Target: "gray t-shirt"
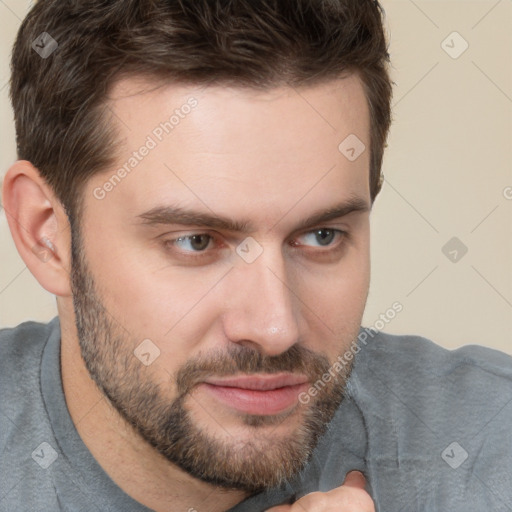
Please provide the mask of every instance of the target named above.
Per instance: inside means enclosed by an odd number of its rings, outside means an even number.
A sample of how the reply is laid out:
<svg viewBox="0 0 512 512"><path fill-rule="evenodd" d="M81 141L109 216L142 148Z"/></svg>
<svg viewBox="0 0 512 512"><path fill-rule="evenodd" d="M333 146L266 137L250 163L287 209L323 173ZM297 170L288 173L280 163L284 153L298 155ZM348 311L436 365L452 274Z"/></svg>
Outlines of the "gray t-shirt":
<svg viewBox="0 0 512 512"><path fill-rule="evenodd" d="M391 335L370 331L371 335L356 355L354 370L347 387L347 395L305 470L293 482L247 499L231 510L260 512L274 505L292 501L312 491L326 491L339 486L349 470L358 469L364 472L378 512L448 511L503 512L512 510L512 358L500 352L477 346L469 346L453 351L448 351L421 337ZM78 435L67 409L62 387L59 358L60 350L60 325L57 317L47 324L28 322L0 333L0 512L58 511L75 512L141 512L150 510L126 495L99 466Z"/></svg>

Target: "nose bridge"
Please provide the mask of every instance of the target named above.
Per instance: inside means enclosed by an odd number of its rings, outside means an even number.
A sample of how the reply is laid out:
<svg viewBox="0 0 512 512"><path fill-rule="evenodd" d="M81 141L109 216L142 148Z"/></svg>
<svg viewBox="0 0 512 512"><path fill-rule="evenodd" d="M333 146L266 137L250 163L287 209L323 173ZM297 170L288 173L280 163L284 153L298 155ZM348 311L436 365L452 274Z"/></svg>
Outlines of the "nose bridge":
<svg viewBox="0 0 512 512"><path fill-rule="evenodd" d="M298 327L292 292L286 274L286 265L281 251L267 249L252 263L239 261L233 273L234 286L237 291L233 294L229 309L226 313L225 325L226 333L231 341L245 344L249 343L259 345L260 350L271 356L284 352L298 341Z"/></svg>

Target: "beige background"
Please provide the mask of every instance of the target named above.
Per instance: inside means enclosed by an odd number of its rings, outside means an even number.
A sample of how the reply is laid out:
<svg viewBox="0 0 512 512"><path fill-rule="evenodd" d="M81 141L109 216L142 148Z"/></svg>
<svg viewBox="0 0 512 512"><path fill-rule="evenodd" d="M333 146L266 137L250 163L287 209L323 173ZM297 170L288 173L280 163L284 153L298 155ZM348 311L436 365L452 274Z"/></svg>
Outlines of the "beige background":
<svg viewBox="0 0 512 512"><path fill-rule="evenodd" d="M475 343L497 348L512 354L511 322L512 318L512 0L383 0L395 81L394 120L384 164L386 182L372 214L372 283L364 323L392 333L421 334L449 348ZM0 327L13 326L27 319L47 321L56 314L55 298L39 286L18 255L9 233L4 212L0 210ZM19 0L0 0L0 177L16 158L12 114L8 100L9 54L19 24L31 2ZM443 254L442 248L454 236L468 248L463 258L460 248L449 247ZM390 320L386 312L398 300L404 310ZM382 314L388 322L377 322ZM458 56L467 43L467 51Z"/></svg>

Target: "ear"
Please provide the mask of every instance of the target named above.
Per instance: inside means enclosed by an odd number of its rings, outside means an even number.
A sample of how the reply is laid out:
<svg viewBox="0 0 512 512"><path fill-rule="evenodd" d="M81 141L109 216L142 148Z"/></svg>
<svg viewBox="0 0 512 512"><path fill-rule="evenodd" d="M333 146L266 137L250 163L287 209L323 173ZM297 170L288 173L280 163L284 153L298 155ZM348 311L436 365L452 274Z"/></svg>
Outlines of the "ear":
<svg viewBox="0 0 512 512"><path fill-rule="evenodd" d="M70 275L70 245L71 241L69 221L64 209L36 168L29 161L18 161L8 169L3 181L2 201L9 227L18 252L30 271L45 289L55 295L64 297L71 296Z"/></svg>

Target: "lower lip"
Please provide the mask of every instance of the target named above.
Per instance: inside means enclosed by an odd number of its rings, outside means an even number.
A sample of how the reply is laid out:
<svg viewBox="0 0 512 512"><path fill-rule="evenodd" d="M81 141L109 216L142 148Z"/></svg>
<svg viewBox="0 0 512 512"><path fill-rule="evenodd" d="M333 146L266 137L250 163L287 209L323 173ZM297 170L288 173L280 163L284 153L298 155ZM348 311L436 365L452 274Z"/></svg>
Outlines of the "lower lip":
<svg viewBox="0 0 512 512"><path fill-rule="evenodd" d="M231 387L226 387L203 383L202 386L222 402L230 407L247 414L256 415L275 415L284 412L297 404L299 394L307 388L307 383L291 386L287 386L277 389L264 391Z"/></svg>

